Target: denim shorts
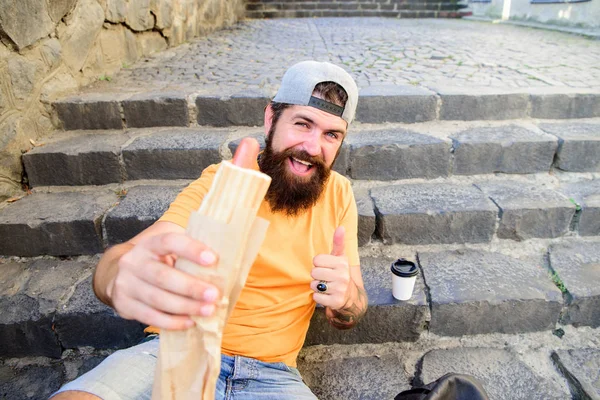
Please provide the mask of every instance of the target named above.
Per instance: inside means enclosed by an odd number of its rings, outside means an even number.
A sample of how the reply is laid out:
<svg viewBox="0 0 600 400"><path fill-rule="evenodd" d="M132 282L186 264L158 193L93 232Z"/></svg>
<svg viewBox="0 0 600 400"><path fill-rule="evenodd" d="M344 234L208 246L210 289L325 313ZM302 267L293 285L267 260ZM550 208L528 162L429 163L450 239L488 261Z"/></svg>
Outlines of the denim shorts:
<svg viewBox="0 0 600 400"><path fill-rule="evenodd" d="M130 400L151 399L154 375L159 347L159 338L155 336L133 347L115 352L95 368L64 386L54 394L66 391L81 391L93 394L104 400ZM227 399L253 400L296 399L317 399L303 382L298 370L283 363L269 363L246 357L222 355L221 370L216 389L216 400Z"/></svg>

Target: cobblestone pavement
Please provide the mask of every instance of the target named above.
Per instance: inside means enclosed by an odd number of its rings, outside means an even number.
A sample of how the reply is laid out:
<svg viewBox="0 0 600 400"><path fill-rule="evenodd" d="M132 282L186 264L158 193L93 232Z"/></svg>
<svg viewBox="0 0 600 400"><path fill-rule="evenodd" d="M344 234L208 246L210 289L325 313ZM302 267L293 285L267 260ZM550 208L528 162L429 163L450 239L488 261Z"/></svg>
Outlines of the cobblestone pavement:
<svg viewBox="0 0 600 400"><path fill-rule="evenodd" d="M344 66L354 74L360 87L381 84L409 84L426 87L438 86L516 88L551 87L600 88L600 42L564 33L462 20L407 20L376 18L322 18L307 19L248 20L190 43L162 52L120 72L110 83L100 82L96 85L112 91L117 86L128 92L157 89L170 89L205 94L230 95L245 90L258 90L269 95L273 94L281 76L287 67L295 62L307 59L327 60Z"/></svg>

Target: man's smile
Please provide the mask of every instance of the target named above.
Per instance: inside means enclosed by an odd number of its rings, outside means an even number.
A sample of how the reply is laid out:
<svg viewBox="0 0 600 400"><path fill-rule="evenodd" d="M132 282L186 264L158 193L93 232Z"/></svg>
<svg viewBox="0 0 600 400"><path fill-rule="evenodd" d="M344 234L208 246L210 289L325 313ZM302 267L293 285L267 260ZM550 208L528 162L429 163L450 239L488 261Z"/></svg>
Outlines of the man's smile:
<svg viewBox="0 0 600 400"><path fill-rule="evenodd" d="M304 176L308 175L311 171L313 167L313 164L303 160L301 160L295 157L289 157L289 162L292 172L296 174L297 175Z"/></svg>

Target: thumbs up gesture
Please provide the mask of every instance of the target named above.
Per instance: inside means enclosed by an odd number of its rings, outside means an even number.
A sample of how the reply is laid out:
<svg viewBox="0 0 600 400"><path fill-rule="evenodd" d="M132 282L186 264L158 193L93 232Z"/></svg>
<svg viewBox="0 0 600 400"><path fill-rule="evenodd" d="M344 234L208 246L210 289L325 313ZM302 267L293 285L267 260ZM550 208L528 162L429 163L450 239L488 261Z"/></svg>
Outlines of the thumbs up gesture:
<svg viewBox="0 0 600 400"><path fill-rule="evenodd" d="M318 303L333 310L337 310L343 308L349 300L349 288L351 283L350 272L348 261L344 253L344 248L345 230L341 225L335 231L333 237L333 245L331 254L321 254L314 257L313 262L314 267L311 272L312 281L310 287L314 292L313 299Z"/></svg>

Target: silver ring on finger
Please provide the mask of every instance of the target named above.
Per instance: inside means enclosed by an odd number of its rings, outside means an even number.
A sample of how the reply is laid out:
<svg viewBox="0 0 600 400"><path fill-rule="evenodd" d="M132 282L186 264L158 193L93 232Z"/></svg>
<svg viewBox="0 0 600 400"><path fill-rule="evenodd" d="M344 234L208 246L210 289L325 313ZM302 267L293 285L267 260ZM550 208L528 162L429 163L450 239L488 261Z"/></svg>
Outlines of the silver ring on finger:
<svg viewBox="0 0 600 400"><path fill-rule="evenodd" d="M317 291L324 294L325 293L326 293L328 289L327 282L325 281L319 281L319 282L316 286Z"/></svg>

